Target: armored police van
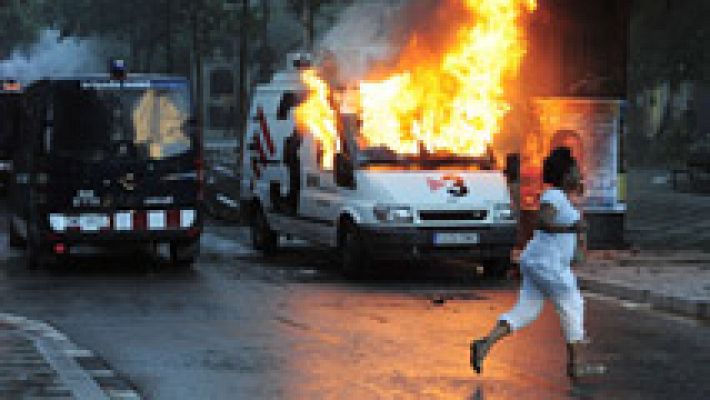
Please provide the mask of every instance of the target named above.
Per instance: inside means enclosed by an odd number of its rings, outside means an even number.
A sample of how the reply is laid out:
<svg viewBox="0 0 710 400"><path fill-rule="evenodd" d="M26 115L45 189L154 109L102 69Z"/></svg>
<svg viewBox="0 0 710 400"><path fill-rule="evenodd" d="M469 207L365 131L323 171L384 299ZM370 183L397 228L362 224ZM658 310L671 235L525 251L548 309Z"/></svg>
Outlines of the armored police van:
<svg viewBox="0 0 710 400"><path fill-rule="evenodd" d="M107 74L50 79L34 82L25 89L19 138L14 154L14 169L11 189L9 234L11 246L25 246L28 265L54 264L65 257L86 252L88 248L126 244L136 245L153 250L163 249L174 264L185 266L191 265L198 251L201 226L199 203L202 191L202 166L200 137L193 119L189 82L185 78L149 75L120 76Z"/></svg>
<svg viewBox="0 0 710 400"><path fill-rule="evenodd" d="M505 174L496 168L492 157L466 157L453 155L429 154L423 149L418 155L400 155L385 147L363 147L358 139L358 115L342 115L340 123L339 151L329 163L324 162L321 144L308 132L301 132L294 120L294 110L307 94L298 69L305 64L301 58L292 55L287 70L275 74L272 81L256 88L251 107L243 151L241 190L241 207L249 217L254 247L267 255L277 250L280 236L296 237L338 250L344 272L351 274L373 269L384 260L424 260L439 257L458 257L480 262L491 276L504 273L510 265L510 254L516 238L516 223Z"/></svg>

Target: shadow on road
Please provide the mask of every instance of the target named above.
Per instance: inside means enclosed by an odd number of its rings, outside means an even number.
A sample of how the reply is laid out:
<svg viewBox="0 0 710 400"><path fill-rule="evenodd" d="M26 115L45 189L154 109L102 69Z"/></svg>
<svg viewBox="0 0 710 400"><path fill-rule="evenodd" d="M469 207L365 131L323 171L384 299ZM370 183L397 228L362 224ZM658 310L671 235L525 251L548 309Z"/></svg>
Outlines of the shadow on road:
<svg viewBox="0 0 710 400"><path fill-rule="evenodd" d="M281 248L277 254L267 257L256 254L248 259L266 270L282 271L298 282L326 282L330 283L339 282L369 287L403 285L459 286L489 288L508 288L517 286L517 280L493 279L483 275L481 266L474 261L458 259L410 262L405 261L376 263L370 270L360 272L350 277L340 270L338 257L333 251L314 247L298 246Z"/></svg>

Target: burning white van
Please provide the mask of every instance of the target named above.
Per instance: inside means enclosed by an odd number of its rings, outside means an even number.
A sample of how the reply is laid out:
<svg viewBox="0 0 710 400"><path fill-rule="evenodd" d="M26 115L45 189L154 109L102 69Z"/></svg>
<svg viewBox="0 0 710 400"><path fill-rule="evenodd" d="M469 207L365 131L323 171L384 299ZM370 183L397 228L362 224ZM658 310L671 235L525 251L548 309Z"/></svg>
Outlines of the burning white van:
<svg viewBox="0 0 710 400"><path fill-rule="evenodd" d="M341 105L330 139L319 136L297 122L295 114L310 90L302 80L300 67L308 64L304 57L290 56L288 70L276 74L271 82L257 87L254 95L244 142L241 189L242 210L249 216L254 247L266 254L276 251L281 235L296 237L337 250L345 273L356 273L378 265L384 260L414 260L457 256L479 261L492 276L504 273L510 264L510 253L516 239L516 221L505 175L496 166L491 154L475 157L428 151L423 145L416 154L400 154L383 145L368 146L360 135L362 123L357 113L349 114L342 96L332 96L327 101Z"/></svg>

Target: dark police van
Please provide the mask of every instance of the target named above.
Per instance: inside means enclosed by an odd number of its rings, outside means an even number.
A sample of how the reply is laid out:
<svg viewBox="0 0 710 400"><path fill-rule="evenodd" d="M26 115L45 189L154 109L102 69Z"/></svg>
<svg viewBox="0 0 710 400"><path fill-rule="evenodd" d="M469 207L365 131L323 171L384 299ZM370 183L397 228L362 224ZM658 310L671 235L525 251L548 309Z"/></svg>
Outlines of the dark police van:
<svg viewBox="0 0 710 400"><path fill-rule="evenodd" d="M0 79L0 191L5 192L11 175L12 167L12 156L14 148L13 144L19 125L19 107L22 90L21 84L15 80L5 79Z"/></svg>
<svg viewBox="0 0 710 400"><path fill-rule="evenodd" d="M175 265L190 266L198 252L202 227L199 209L202 193L202 162L201 139L193 118L189 82L183 78L148 75L117 76L97 75L44 80L32 83L24 89L20 132L14 154L14 176L10 192L10 240L12 246L25 246L28 266L52 265L71 255L104 246L117 247L124 244L140 245L153 251L164 250Z"/></svg>

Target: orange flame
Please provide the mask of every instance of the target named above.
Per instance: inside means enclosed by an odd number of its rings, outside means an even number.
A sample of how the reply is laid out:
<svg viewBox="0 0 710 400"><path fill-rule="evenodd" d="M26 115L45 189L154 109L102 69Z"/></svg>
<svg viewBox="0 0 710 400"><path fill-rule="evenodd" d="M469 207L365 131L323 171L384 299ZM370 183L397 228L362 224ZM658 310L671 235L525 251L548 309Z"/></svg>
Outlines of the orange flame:
<svg viewBox="0 0 710 400"><path fill-rule="evenodd" d="M317 72L312 69L307 69L301 75L301 79L310 93L308 99L295 109L295 117L299 127L314 135L322 147L323 153L322 157L323 163L323 168L328 169L332 168L334 155L338 149L336 113L331 106L331 94L330 89L325 81L319 78Z"/></svg>
<svg viewBox="0 0 710 400"><path fill-rule="evenodd" d="M362 121L362 139L368 146L385 146L401 154L416 154L422 144L430 152L448 152L462 155L475 156L484 154L493 137L500 132L503 118L510 110L505 86L516 78L525 49L521 20L525 12L533 12L537 6L536 0L449 0L444 7L448 13L458 13L461 6L466 16L457 16L462 22L454 30L439 53L434 53L423 44L423 37L415 32L409 39L399 56L396 70L384 75L384 79L359 82L360 110ZM309 70L302 77L311 92L307 101L298 108L297 121L315 135L324 147L324 161L329 146L331 158L337 144L336 115L327 99L328 85Z"/></svg>

